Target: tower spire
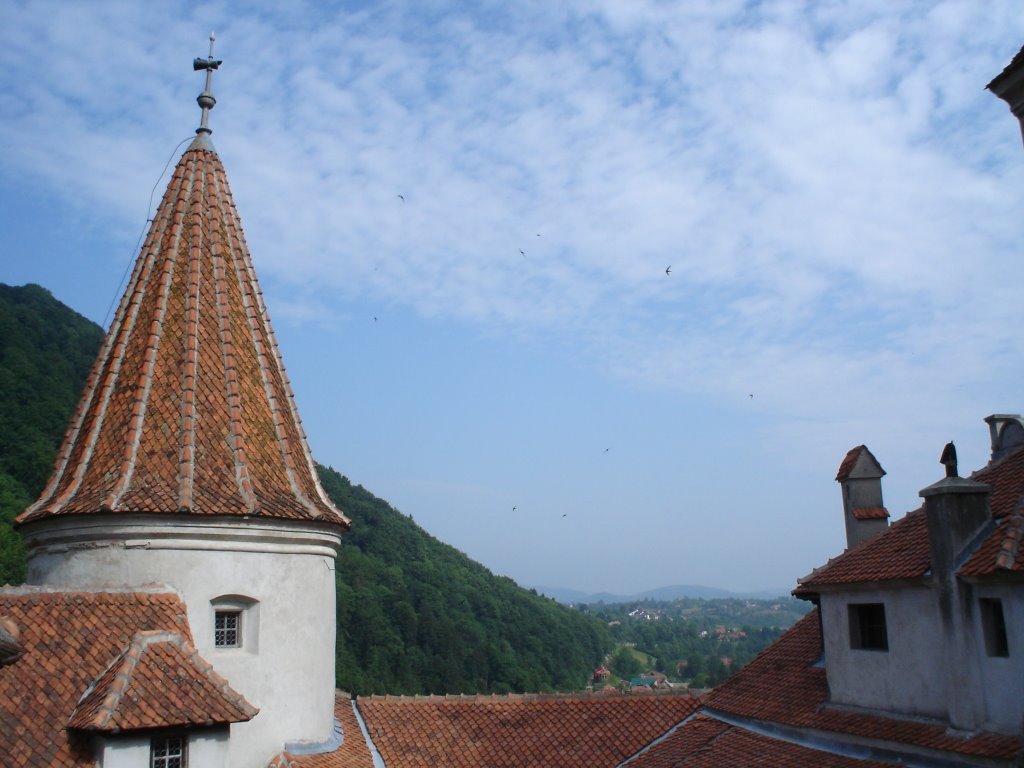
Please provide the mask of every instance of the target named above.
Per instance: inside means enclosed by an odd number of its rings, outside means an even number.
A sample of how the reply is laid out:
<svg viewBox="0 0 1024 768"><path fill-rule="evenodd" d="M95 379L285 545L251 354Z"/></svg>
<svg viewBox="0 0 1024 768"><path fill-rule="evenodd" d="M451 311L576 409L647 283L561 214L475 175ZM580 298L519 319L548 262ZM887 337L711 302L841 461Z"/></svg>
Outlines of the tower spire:
<svg viewBox="0 0 1024 768"><path fill-rule="evenodd" d="M208 125L209 113L216 104L216 100L211 91L213 71L218 69L222 61L213 59L213 51L215 39L215 35L212 31L209 37L210 45L207 59L196 57L193 62L194 71L206 70L205 89L197 98L197 102L201 109L201 124L196 130L197 138L192 145L212 149L212 145L209 141L209 137L212 132Z"/></svg>

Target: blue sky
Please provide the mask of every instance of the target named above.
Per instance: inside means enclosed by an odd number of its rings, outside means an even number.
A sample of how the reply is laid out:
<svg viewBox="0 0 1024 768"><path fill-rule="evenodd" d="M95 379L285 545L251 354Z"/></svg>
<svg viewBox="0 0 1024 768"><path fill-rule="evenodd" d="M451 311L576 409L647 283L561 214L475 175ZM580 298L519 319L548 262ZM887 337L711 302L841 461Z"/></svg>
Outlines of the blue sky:
<svg viewBox="0 0 1024 768"><path fill-rule="evenodd" d="M217 32L213 140L226 167L315 456L410 514L433 534L520 583L627 592L674 583L698 583L739 590L784 589L844 546L836 469L847 449L866 442L886 469L885 502L897 517L917 504L917 491L940 477L941 445L955 439L965 469L987 461L986 414L1021 411L1022 150L1020 133L1005 104L982 89L1024 44L1024 17L1017 2L616 2L343 3L9 2L0 7L0 172L1 282L39 282L86 316L103 323L147 215L146 201L173 148L196 128L202 77L190 65Z"/></svg>

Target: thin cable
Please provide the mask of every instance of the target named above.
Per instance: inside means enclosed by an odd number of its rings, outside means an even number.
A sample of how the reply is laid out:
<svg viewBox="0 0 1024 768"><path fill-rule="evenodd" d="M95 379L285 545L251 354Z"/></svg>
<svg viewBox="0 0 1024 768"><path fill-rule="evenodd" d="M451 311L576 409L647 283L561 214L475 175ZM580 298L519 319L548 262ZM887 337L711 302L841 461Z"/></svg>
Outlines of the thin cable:
<svg viewBox="0 0 1024 768"><path fill-rule="evenodd" d="M112 300L104 317L102 327L106 328L113 307L121 293L123 287L133 264L141 242L145 234L147 225L154 221L149 215L152 209L155 192L180 147L185 143L196 137L190 135L178 143L172 151L159 177L153 186L149 198L146 219L135 244L129 256L128 262L115 291Z"/></svg>

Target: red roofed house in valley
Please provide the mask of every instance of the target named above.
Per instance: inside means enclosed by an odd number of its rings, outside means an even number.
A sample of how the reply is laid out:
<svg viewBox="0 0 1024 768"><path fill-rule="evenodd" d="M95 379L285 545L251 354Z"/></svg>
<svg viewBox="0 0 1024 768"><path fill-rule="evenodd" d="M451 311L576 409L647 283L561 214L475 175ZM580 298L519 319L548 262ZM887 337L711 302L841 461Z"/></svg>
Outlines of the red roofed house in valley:
<svg viewBox="0 0 1024 768"><path fill-rule="evenodd" d="M29 586L0 588L0 766L149 768L484 768L722 768L814 766L824 768L1022 766L1024 755L1024 419L1015 415L990 415L991 462L968 478L959 477L952 443L942 454L947 476L921 491L923 506L891 524L881 496L882 467L865 445L850 450L838 469L848 549L800 581L794 593L817 607L742 670L702 698L675 691L634 694L372 697L355 700L334 690L335 601L333 560L349 523L320 487L220 160L209 139L210 77L220 64L211 57L194 62L206 74L201 127L174 172L61 448L48 486L18 520L29 558ZM1024 50L988 87L1024 115Z"/></svg>

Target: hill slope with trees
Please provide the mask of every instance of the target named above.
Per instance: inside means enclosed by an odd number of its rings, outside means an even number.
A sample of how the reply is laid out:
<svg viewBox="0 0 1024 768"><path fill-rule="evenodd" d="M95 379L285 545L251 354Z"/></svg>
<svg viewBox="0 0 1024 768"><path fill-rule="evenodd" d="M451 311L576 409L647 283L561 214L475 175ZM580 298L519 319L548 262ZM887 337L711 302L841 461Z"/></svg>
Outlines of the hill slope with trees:
<svg viewBox="0 0 1024 768"><path fill-rule="evenodd" d="M345 538L336 564L338 633L336 677L339 686L356 694L532 691L579 689L613 644L606 627L598 619L580 614L495 575L454 548L440 542L387 503L330 468L319 467L325 490L353 521L353 529ZM39 285L13 287L0 284L0 584L22 582L25 574L24 553L10 522L39 494L49 475L57 448L103 338L100 327L65 306Z"/></svg>
<svg viewBox="0 0 1024 768"><path fill-rule="evenodd" d="M24 557L19 536L10 529L13 518L38 496L49 476L57 449L103 337L100 327L58 301L46 289L34 284L17 287L0 284L0 584L17 583L24 579Z"/></svg>

